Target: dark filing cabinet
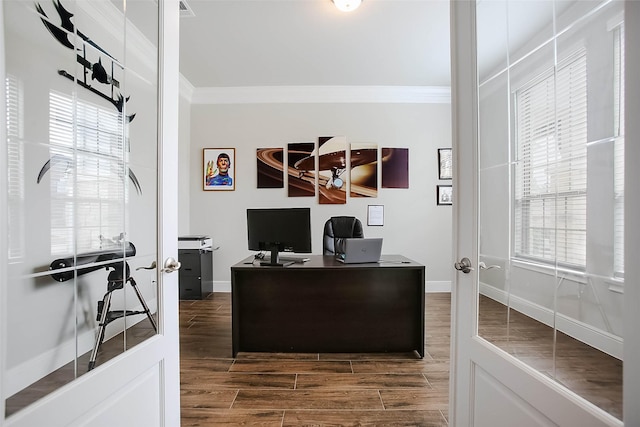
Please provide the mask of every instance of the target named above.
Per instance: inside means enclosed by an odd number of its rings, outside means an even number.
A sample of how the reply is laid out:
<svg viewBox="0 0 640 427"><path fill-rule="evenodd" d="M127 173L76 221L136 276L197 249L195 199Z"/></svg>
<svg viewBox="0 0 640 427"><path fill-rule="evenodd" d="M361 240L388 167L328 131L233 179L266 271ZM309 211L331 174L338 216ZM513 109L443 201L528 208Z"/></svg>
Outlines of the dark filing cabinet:
<svg viewBox="0 0 640 427"><path fill-rule="evenodd" d="M182 300L195 300L202 299L203 289L213 289L213 284L212 274L213 272L213 262L212 257L213 253L212 244L212 239L206 236L183 236L178 238L178 255L181 266L179 270L179 298Z"/></svg>

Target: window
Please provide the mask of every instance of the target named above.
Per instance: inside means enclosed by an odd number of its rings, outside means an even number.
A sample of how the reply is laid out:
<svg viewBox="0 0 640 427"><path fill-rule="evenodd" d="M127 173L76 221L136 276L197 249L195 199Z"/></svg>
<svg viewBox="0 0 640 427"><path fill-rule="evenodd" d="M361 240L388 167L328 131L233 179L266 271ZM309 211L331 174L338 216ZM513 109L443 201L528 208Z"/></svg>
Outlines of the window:
<svg viewBox="0 0 640 427"><path fill-rule="evenodd" d="M25 155L22 141L23 135L23 118L22 91L18 79L13 76L7 76L5 89L6 103L6 118L8 170L7 174L8 196L8 243L8 260L23 258L25 251L24 244L25 216L24 200L25 198L24 171Z"/></svg>
<svg viewBox="0 0 640 427"><path fill-rule="evenodd" d="M533 259L549 263L558 263L577 268L584 268L586 261L586 208L587 186L587 101L586 52L582 50L555 69L555 75L553 69L530 84L516 91L515 96L516 118L516 143L515 200L514 207L515 229L514 250L517 257Z"/></svg>
<svg viewBox="0 0 640 427"><path fill-rule="evenodd" d="M52 92L50 96L50 108L51 198L51 255L66 255L74 252L79 253L100 249L103 238L112 238L124 232L127 196L126 190L127 168L124 145L122 115L115 111L105 109L82 100L75 100L65 95Z"/></svg>

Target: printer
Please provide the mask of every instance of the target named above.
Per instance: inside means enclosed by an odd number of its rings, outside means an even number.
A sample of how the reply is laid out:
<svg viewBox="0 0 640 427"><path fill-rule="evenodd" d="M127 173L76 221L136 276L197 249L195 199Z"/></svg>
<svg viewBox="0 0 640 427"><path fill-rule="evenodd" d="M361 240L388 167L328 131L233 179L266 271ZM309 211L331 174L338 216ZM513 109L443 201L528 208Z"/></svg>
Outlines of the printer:
<svg viewBox="0 0 640 427"><path fill-rule="evenodd" d="M190 249L201 250L212 249L212 240L210 237L202 235L193 235L189 236L180 236L178 239L178 249Z"/></svg>

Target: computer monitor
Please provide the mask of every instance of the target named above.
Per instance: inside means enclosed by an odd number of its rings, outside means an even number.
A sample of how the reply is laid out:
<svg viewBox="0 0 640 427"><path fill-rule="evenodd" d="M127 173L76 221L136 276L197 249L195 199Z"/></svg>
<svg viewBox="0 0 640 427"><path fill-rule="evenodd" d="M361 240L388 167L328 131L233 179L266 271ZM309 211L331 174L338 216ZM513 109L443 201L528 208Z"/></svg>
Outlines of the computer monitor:
<svg viewBox="0 0 640 427"><path fill-rule="evenodd" d="M279 252L311 253L311 231L310 208L273 208L253 209L249 208L247 214L248 250L265 251L271 251L270 262L263 262L262 265L282 266L278 259Z"/></svg>

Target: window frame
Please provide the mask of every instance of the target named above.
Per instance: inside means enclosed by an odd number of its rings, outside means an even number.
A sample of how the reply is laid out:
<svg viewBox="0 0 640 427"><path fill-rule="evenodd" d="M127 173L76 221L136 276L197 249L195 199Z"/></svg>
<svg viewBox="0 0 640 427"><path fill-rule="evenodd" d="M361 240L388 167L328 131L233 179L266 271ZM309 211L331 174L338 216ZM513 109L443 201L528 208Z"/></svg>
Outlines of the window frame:
<svg viewBox="0 0 640 427"><path fill-rule="evenodd" d="M570 188L558 191L557 170L545 171L546 167L554 167L561 163L561 147L565 139L557 137L562 130L563 119L559 113L557 93L561 88L557 86L559 73L571 72L571 67L575 65L581 68L579 78L584 80L577 89L584 92L576 97L586 97L588 91L586 80L587 68L586 49L580 48L572 55L558 64L557 68L548 68L533 79L512 91L514 111L514 151L515 157L513 199L512 211L514 231L512 239L512 259L581 272L586 271L586 207L587 199L586 176L587 143L586 130L587 110L586 105L575 105L581 108L581 118L575 121L567 134L584 132L584 139L577 144L580 152L577 156L573 151L569 159L569 171L578 173L575 181L579 181L580 175L584 176L583 188L571 188L573 178L568 180ZM565 204L574 199L583 205L582 209L563 209L564 213L582 212L584 225L582 229L572 230L570 226L558 227L558 201L563 199ZM558 229L565 232L563 251L566 255L574 252L565 233L573 231L581 232L579 262L566 257L558 258ZM541 244L537 249L532 247L531 238L535 216L530 208L535 202L542 203L542 225L537 227L542 234L540 241L548 240L550 245ZM537 100L538 106L529 101L529 118L535 115L536 122L533 128L531 121L525 123L522 119L523 111L520 107L522 98L540 95L534 92L547 92L543 98ZM542 148L546 155L544 164L535 164L536 159L534 151L540 147L534 146L535 141L547 141ZM531 188L536 175L545 177L543 186L549 187L547 192L534 192ZM522 144L521 131L524 127L530 137L527 144ZM554 148L555 162L549 163L549 148ZM582 167L574 167L570 164L575 159L582 159ZM571 90L572 79L566 85ZM553 217L546 213L552 209ZM521 215L525 211L529 211L526 216ZM527 149L528 155L522 155ZM551 97L549 94L551 84Z"/></svg>
<svg viewBox="0 0 640 427"><path fill-rule="evenodd" d="M120 237L126 235L129 195L126 184L128 173L128 155L125 142L125 128L123 114L71 96L51 90L49 98L49 123L50 153L52 160L56 155L65 158L67 164L59 168L51 167L51 237L50 250L52 256L64 256L75 253L91 252L118 243Z"/></svg>

